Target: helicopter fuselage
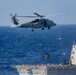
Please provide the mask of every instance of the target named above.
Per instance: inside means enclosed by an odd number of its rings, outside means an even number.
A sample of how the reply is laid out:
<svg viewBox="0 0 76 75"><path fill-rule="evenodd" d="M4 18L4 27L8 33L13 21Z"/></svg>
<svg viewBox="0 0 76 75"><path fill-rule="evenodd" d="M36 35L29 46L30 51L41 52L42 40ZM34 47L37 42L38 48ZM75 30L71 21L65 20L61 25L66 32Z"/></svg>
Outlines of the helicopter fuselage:
<svg viewBox="0 0 76 75"><path fill-rule="evenodd" d="M21 24L19 27L24 28L43 28L48 27L49 28L56 25L52 20L44 19L36 19L30 22Z"/></svg>
<svg viewBox="0 0 76 75"><path fill-rule="evenodd" d="M34 28L42 28L42 30L45 30L43 29L47 27L49 29L51 28L49 27L56 26L56 23L55 23L51 20L43 18L47 16L43 15L41 15L37 13L33 13L37 16L17 16L17 14L14 15L14 17L11 13L10 16L11 14L12 18L14 25L13 27L28 28L32 28L32 31L34 31ZM15 17L24 17L35 18L39 18L37 19L36 19L32 21L26 23L20 24L18 22L19 20Z"/></svg>

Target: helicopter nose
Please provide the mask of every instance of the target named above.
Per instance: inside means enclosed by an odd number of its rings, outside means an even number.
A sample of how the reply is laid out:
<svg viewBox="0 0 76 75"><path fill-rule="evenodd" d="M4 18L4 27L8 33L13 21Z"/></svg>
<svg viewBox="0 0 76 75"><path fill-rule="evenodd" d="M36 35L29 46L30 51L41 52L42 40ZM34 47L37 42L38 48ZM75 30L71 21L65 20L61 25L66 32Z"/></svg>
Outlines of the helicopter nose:
<svg viewBox="0 0 76 75"><path fill-rule="evenodd" d="M56 23L53 22L53 26L56 26Z"/></svg>
<svg viewBox="0 0 76 75"><path fill-rule="evenodd" d="M56 23L54 23L54 26L56 26Z"/></svg>

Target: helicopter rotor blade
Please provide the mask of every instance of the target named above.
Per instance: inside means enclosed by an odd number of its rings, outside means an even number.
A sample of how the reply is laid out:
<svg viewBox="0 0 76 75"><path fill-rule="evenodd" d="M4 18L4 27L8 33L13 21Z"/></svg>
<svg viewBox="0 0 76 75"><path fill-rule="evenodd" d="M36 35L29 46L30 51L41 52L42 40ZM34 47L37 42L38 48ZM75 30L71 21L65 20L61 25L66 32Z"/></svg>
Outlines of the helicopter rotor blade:
<svg viewBox="0 0 76 75"><path fill-rule="evenodd" d="M17 13L15 13L15 18L17 15Z"/></svg>
<svg viewBox="0 0 76 75"><path fill-rule="evenodd" d="M23 17L32 18L36 18L38 16L16 16L19 17Z"/></svg>
<svg viewBox="0 0 76 75"><path fill-rule="evenodd" d="M19 21L16 17L15 20L19 22Z"/></svg>
<svg viewBox="0 0 76 75"><path fill-rule="evenodd" d="M39 18L46 17L44 15L40 15L37 13L32 13L36 15L37 16L16 16L18 17L22 17L33 18Z"/></svg>
<svg viewBox="0 0 76 75"><path fill-rule="evenodd" d="M37 16L17 16L16 12L15 14L15 17L21 17L26 18L24 17L29 18L41 18L50 17L58 15L62 15L63 13L56 14L46 15L40 15L37 13L32 13L36 15ZM12 13L11 16L13 16Z"/></svg>
<svg viewBox="0 0 76 75"><path fill-rule="evenodd" d="M40 18L45 17L45 15L41 15L37 13L32 13L38 16L36 17L42 17Z"/></svg>
<svg viewBox="0 0 76 75"><path fill-rule="evenodd" d="M60 14L55 14L47 15L44 17L50 17L60 15L64 14L62 13L58 13Z"/></svg>
<svg viewBox="0 0 76 75"><path fill-rule="evenodd" d="M17 13L14 14L16 15L12 15L11 12L9 15L13 17L16 17L17 15Z"/></svg>
<svg viewBox="0 0 76 75"><path fill-rule="evenodd" d="M38 16L42 16L37 13L32 13Z"/></svg>
<svg viewBox="0 0 76 75"><path fill-rule="evenodd" d="M9 15L13 17L14 16L10 13Z"/></svg>

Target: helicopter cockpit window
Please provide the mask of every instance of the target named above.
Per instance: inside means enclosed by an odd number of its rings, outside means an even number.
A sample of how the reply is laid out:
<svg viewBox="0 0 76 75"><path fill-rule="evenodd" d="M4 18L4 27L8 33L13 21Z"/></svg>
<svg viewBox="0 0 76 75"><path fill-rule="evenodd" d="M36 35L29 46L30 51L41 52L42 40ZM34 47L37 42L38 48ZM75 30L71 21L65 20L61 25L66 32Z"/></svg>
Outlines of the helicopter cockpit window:
<svg viewBox="0 0 76 75"><path fill-rule="evenodd" d="M35 22L38 22L39 20L40 19L35 19Z"/></svg>
<svg viewBox="0 0 76 75"><path fill-rule="evenodd" d="M31 23L35 23L39 21L39 19L34 19L36 20L31 21Z"/></svg>

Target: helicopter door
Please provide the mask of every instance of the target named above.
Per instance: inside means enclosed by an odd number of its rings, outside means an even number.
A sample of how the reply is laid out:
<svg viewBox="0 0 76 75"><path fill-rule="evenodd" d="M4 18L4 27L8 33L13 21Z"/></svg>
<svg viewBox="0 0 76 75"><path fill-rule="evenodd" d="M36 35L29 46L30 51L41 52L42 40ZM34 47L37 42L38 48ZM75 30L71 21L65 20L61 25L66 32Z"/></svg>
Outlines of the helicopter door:
<svg viewBox="0 0 76 75"><path fill-rule="evenodd" d="M38 24L40 25L38 26L44 26L44 23L41 19Z"/></svg>
<svg viewBox="0 0 76 75"><path fill-rule="evenodd" d="M46 23L48 22L44 21L44 27L48 24Z"/></svg>

